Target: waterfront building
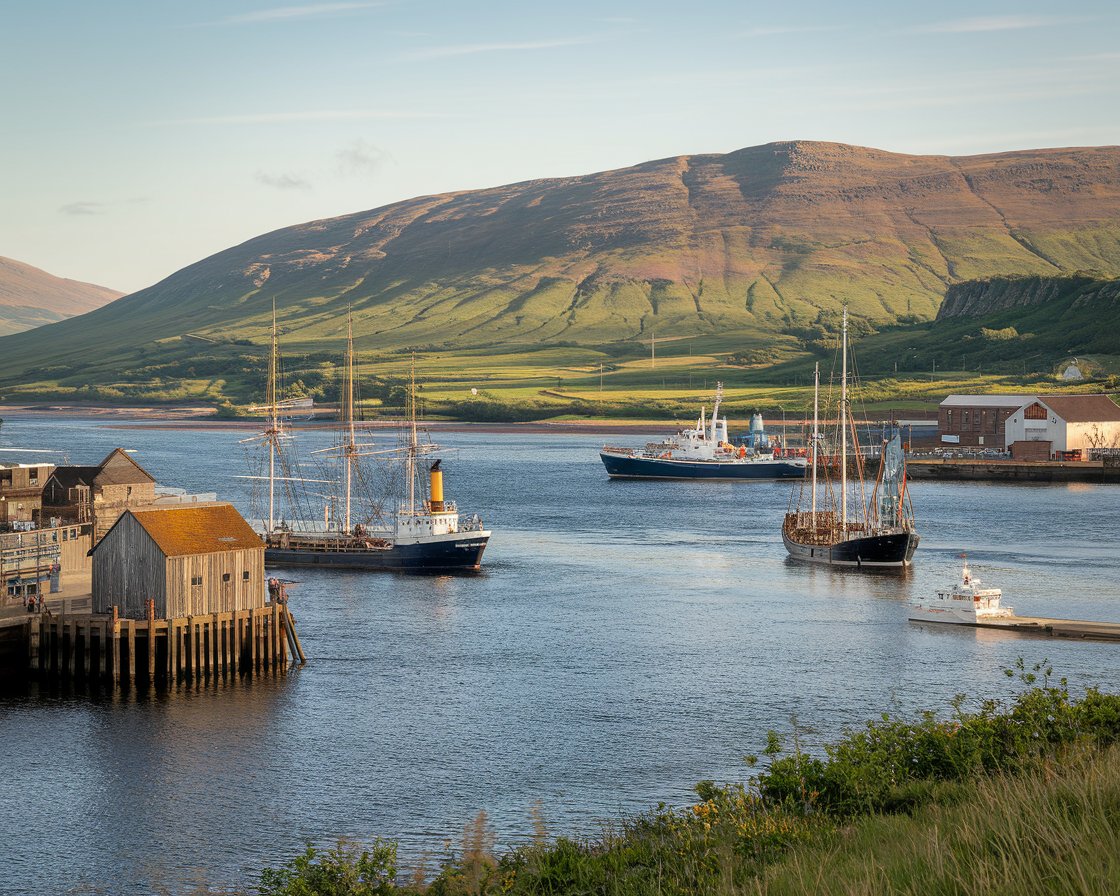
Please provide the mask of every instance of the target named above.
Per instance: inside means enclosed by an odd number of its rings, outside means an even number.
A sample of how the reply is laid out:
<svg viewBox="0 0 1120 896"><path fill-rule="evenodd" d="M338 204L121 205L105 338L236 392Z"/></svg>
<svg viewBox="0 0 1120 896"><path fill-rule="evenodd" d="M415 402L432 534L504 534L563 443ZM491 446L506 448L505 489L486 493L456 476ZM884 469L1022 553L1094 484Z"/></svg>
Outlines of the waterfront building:
<svg viewBox="0 0 1120 896"><path fill-rule="evenodd" d="M115 606L122 618L140 619L149 617L148 600L154 601L154 618L180 618L264 607L267 588L264 575L264 543L234 507L227 503L135 508L126 509L93 550L92 592L94 613L111 613Z"/></svg>
<svg viewBox="0 0 1120 896"><path fill-rule="evenodd" d="M1028 395L995 394L991 395L957 395L949 395L939 406L938 428L939 440L942 444L992 448L1003 451L1005 444L1005 425L1008 418L1035 397Z"/></svg>
<svg viewBox="0 0 1120 896"><path fill-rule="evenodd" d="M116 448L97 466L58 466L52 473L42 488L42 512L44 516L56 517L66 522L91 523L94 545L105 535L126 509L151 505L156 499L155 479L122 449Z"/></svg>
<svg viewBox="0 0 1120 896"><path fill-rule="evenodd" d="M1114 451L1120 447L1120 409L1107 394L1061 395L1038 396L1015 411L1006 421L1005 444L1015 460L1089 459L1092 454Z"/></svg>
<svg viewBox="0 0 1120 896"><path fill-rule="evenodd" d="M34 464L15 463L0 465L0 531L32 528L40 519L44 484L55 468L53 464Z"/></svg>

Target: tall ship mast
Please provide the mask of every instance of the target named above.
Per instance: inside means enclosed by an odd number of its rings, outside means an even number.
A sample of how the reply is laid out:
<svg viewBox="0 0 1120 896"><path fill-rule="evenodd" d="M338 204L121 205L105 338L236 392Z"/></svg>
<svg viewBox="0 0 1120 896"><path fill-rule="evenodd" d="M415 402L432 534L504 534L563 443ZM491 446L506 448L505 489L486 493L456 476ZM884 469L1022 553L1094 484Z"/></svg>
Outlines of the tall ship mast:
<svg viewBox="0 0 1120 896"><path fill-rule="evenodd" d="M883 442L879 473L870 498L866 496L863 463L850 405L848 378L848 322L846 306L842 315L841 356L841 389L837 412L839 435L839 493L834 492L826 464L823 489L818 482L821 440L819 414L819 364L814 371L814 416L808 473L809 493L808 509L803 509L805 494L804 480L783 520L782 535L787 551L795 559L835 566L904 568L910 566L920 538L914 529L913 512L906 485L905 455L897 432ZM854 483L849 478L848 447L849 434L852 439L855 473ZM858 486L859 502L851 508L853 486Z"/></svg>
<svg viewBox="0 0 1120 896"><path fill-rule="evenodd" d="M356 392L352 316L348 310L345 367L341 385L338 443L314 453L333 463L338 477L301 481L336 486L334 494L327 495L320 522L307 522L318 513L307 512L287 523L276 524L270 498L269 522L262 536L266 544L265 561L268 566L411 571L477 571L491 534L477 514L461 514L454 502L445 499L439 446L420 441L416 419L415 374L410 373L403 444L388 447L359 440L355 417ZM265 429L261 437L270 446L269 493L273 495L275 474L273 447L278 438L269 434L282 429L280 405L276 398L276 340L274 319L272 356L269 369L269 410ZM404 495L390 487L388 512L383 501L373 500L367 487L373 480L406 485ZM341 514L330 512L337 495L343 505ZM310 507L314 501L307 497L301 506ZM421 471L428 457L433 458L427 470ZM404 466L403 483L397 472Z"/></svg>

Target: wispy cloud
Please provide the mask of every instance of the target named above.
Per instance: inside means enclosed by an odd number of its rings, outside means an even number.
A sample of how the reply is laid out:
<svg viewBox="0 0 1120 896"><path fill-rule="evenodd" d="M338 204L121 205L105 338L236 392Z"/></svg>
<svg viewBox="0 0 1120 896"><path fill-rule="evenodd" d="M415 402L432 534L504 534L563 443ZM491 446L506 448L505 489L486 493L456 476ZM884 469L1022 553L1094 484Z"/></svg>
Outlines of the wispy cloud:
<svg viewBox="0 0 1120 896"><path fill-rule="evenodd" d="M383 6L383 2L340 2L336 3L326 3L297 6L279 7L226 17L222 22L229 24L244 24L285 21L325 16Z"/></svg>
<svg viewBox="0 0 1120 896"><path fill-rule="evenodd" d="M310 110L258 113L245 113L177 119L149 122L152 125L264 124L339 121L434 119L456 117L446 113L397 110Z"/></svg>
<svg viewBox="0 0 1120 896"><path fill-rule="evenodd" d="M403 58L415 60L489 53L538 50L559 48L591 44L600 41L598 37L582 37L565 39L513 42L499 42L450 45L420 49L403 54Z"/></svg>
<svg viewBox="0 0 1120 896"><path fill-rule="evenodd" d="M345 175L355 175L370 174L378 172L390 158L389 154L379 147L359 139L337 152L336 157L339 172Z"/></svg>
<svg viewBox="0 0 1120 896"><path fill-rule="evenodd" d="M311 184L306 180L296 175L288 173L274 174L258 171L255 176L256 181L267 186L282 190L303 189L311 189Z"/></svg>
<svg viewBox="0 0 1120 896"><path fill-rule="evenodd" d="M1035 15L1006 15L1004 16L985 16L964 18L920 26L914 30L927 33L972 33L1006 31L1049 27L1083 22L1087 19L1081 18Z"/></svg>
<svg viewBox="0 0 1120 896"><path fill-rule="evenodd" d="M760 37L835 31L840 30L839 26L783 25L759 26L749 28L741 32L737 32L734 36L751 38Z"/></svg>
<svg viewBox="0 0 1120 896"><path fill-rule="evenodd" d="M106 209L106 203L97 201L78 201L61 206L58 210L62 214L73 216L79 216L105 214Z"/></svg>

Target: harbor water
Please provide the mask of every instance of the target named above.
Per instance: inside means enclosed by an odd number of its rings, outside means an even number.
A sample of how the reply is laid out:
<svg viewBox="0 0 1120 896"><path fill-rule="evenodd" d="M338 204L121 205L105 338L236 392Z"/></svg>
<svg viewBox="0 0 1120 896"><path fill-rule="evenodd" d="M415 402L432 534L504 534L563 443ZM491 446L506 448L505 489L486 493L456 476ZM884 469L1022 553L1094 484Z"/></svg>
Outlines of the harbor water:
<svg viewBox="0 0 1120 896"><path fill-rule="evenodd" d="M531 836L534 805L551 833L593 837L601 823L661 802L685 806L701 779L744 780L750 773L741 758L764 747L768 729L797 734L810 749L883 712L945 711L954 695L1010 698L1018 684L1002 673L1021 657L1029 666L1047 659L1074 690L1120 683L1120 644L1065 641L907 622L907 599L953 583L966 549L975 574L1023 615L1120 621L1120 486L915 483L911 489L921 541L912 572L904 577L801 565L786 559L779 531L794 486L787 482L609 482L596 452L601 443L641 445L642 435L465 431L439 434L454 450L444 462L446 494L495 530L479 575L426 576L299 570L290 601L310 663L283 677L98 695L6 682L0 697L0 738L8 767L0 793L0 820L10 841L0 871L0 893L189 893L251 884L261 868L340 837L397 839L406 862L435 861L481 809L504 846ZM0 444L64 451L70 463L93 464L120 445L163 484L219 494L250 511L240 440L250 432L232 427L153 428L97 418L7 414ZM300 433L307 450L327 444L326 432ZM4 459L64 459L62 453Z"/></svg>

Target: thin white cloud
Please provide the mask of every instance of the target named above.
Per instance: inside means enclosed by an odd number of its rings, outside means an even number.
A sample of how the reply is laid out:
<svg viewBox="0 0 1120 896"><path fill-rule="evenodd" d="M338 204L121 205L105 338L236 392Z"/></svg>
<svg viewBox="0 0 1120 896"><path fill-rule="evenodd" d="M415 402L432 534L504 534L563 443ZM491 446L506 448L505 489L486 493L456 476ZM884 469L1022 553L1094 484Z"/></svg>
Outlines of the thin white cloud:
<svg viewBox="0 0 1120 896"><path fill-rule="evenodd" d="M835 31L840 30L838 26L800 26L792 25L788 26L779 25L775 26L755 26L738 33L733 36L750 38L785 35Z"/></svg>
<svg viewBox="0 0 1120 896"><path fill-rule="evenodd" d="M601 38L589 37L534 41L481 43L452 45L422 49L403 54L403 58L412 60L450 57L488 53L550 49L590 44L597 42Z"/></svg>
<svg viewBox="0 0 1120 896"><path fill-rule="evenodd" d="M965 18L919 26L914 30L927 33L973 33L1007 31L1049 27L1084 22L1085 18L1077 18L1036 15L1006 15L1004 16L985 16Z"/></svg>
<svg viewBox="0 0 1120 896"><path fill-rule="evenodd" d="M303 178L289 173L273 174L258 171L255 176L256 181L267 186L282 190L303 189L311 189L311 184Z"/></svg>
<svg viewBox="0 0 1120 896"><path fill-rule="evenodd" d="M360 139L353 142L336 153L336 157L339 172L344 175L365 175L377 173L390 158L389 153L375 145Z"/></svg>
<svg viewBox="0 0 1120 896"><path fill-rule="evenodd" d="M275 124L324 121L389 120L434 119L455 117L445 113L437 113L399 110L362 110L315 110L261 113L249 113L165 120L148 123L154 125L198 125L221 124Z"/></svg>
<svg viewBox="0 0 1120 896"><path fill-rule="evenodd" d="M221 21L228 24L246 24L267 22L288 21L295 19L304 19L383 6L383 2L338 2L273 8L227 17Z"/></svg>
<svg viewBox="0 0 1120 896"><path fill-rule="evenodd" d="M73 216L79 216L105 214L106 209L106 203L95 201L78 201L61 206L58 210L60 213Z"/></svg>

